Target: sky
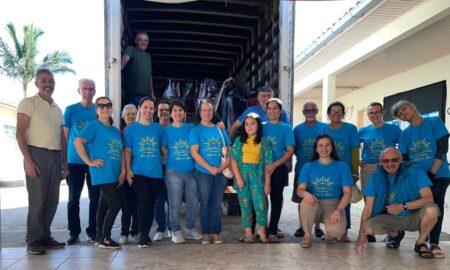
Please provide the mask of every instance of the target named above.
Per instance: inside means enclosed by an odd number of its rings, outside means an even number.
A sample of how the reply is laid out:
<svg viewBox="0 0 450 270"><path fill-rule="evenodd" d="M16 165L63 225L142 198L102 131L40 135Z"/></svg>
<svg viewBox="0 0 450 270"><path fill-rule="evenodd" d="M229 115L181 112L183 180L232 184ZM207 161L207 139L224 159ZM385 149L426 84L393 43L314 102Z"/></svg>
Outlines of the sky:
<svg viewBox="0 0 450 270"><path fill-rule="evenodd" d="M97 97L104 94L104 19L103 0L17 0L9 1L3 0L0 12L0 33L1 37L7 37L5 27L8 22L13 22L20 35L23 25L33 24L46 32L39 40L39 47L41 52L40 59L47 53L57 50L65 50L70 54L73 60L72 68L76 70L77 74L55 75L56 83L54 97L55 101L63 109L67 106L80 100L77 90L77 83L80 78L91 78L96 81ZM297 55L334 22L338 20L348 9L356 4L357 0L344 0L340 1L296 1L295 50L295 55ZM17 104L22 98L22 85L0 74L0 100L5 100ZM28 96L33 95L38 91L32 82L28 87Z"/></svg>
<svg viewBox="0 0 450 270"><path fill-rule="evenodd" d="M93 78L96 82L97 96L104 93L104 21L103 0L18 0L8 1L4 0L1 5L0 14L0 34L9 44L13 44L5 30L7 23L13 22L19 35L21 36L23 26L31 24L42 29L45 33L40 37L38 45L40 50L39 61L45 55L56 50L68 52L73 61L72 68L78 73L74 75L70 74L55 76L56 85L53 97L56 103L62 108L80 100L77 90L77 83L80 78ZM14 83L8 78L0 74L0 100L5 100L17 104L23 97L21 83ZM28 97L38 92L34 84L30 83L28 87Z"/></svg>

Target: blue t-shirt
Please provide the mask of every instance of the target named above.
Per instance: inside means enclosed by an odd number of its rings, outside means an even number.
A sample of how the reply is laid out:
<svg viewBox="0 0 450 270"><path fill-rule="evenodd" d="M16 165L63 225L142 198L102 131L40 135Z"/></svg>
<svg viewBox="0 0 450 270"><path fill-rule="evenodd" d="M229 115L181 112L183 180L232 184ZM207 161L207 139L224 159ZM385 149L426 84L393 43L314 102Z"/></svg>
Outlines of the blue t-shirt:
<svg viewBox="0 0 450 270"><path fill-rule="evenodd" d="M138 122L136 122L126 127L124 134L124 140L125 148L131 149L132 162L131 167L132 173L153 178L163 178L160 148L167 145L165 134L162 126L158 123L152 122L148 125L144 125Z"/></svg>
<svg viewBox="0 0 450 270"><path fill-rule="evenodd" d="M423 118L423 123L417 126L409 126L401 133L400 140L399 149L402 154L408 154L411 161L418 164L424 171L429 172L434 161L437 150L436 140L449 134L441 118L437 117L430 117L428 118ZM450 174L446 155L444 155L441 166L437 172L435 177L450 177Z"/></svg>
<svg viewBox="0 0 450 270"><path fill-rule="evenodd" d="M87 141L90 151L89 155L91 160L96 159L102 159L104 163L103 167L99 168L94 166L89 166L92 180L92 185L98 185L112 183L117 183L121 170L121 162L123 147L121 136L119 130L113 126L107 126L97 120L95 121L91 121L83 130L79 135L79 136Z"/></svg>
<svg viewBox="0 0 450 270"><path fill-rule="evenodd" d="M188 140L190 146L199 145L199 153L205 160L208 164L214 167L221 167L221 159L223 142L217 126L208 127L201 124L199 124L191 129ZM210 172L195 161L195 169L203 173L210 175ZM230 140L225 130L221 130L224 139L227 146L231 144Z"/></svg>
<svg viewBox="0 0 450 270"><path fill-rule="evenodd" d="M267 112L263 110L263 109L260 105L256 105L248 108L240 115L238 119L243 125L244 120L246 115L253 112L254 113L258 114L262 122L265 122L269 120L267 116ZM290 124L289 118L287 114L283 109L280 116L280 121L286 123L286 124Z"/></svg>
<svg viewBox="0 0 450 270"><path fill-rule="evenodd" d="M363 144L362 159L365 163L370 164L375 164L379 163L379 159L381 151L388 147L395 147L399 143L399 139L401 131L401 129L396 125L384 123L382 127L376 128L371 125L364 127L359 130L359 136L360 140Z"/></svg>
<svg viewBox="0 0 450 270"><path fill-rule="evenodd" d="M269 122L265 122L263 125L263 136L267 138L267 140L272 148L273 154L273 160L275 161L281 158L286 152L287 147L291 146L295 146L295 142L291 126L287 124L282 122L278 122L277 124L273 124Z"/></svg>
<svg viewBox="0 0 450 270"><path fill-rule="evenodd" d="M322 164L317 160L307 163L302 167L299 178L297 180L297 184L306 183L308 188L306 190L315 196L320 200L327 199L340 199L343 194L342 186L353 186L353 179L349 167L342 161L333 160L328 164Z"/></svg>
<svg viewBox="0 0 450 270"><path fill-rule="evenodd" d="M96 120L95 104L93 104L88 108L82 106L81 103L77 103L71 105L67 107L64 113L64 127L69 129L69 133L67 155L67 162L74 164L85 164L79 156L73 144L74 140L78 137L81 132L87 125L91 121ZM89 150L86 146L86 153L89 154Z"/></svg>
<svg viewBox="0 0 450 270"><path fill-rule="evenodd" d="M364 196L373 197L375 198L374 206L372 212L372 216L378 215L384 211L386 203L390 205L408 202L416 200L420 198L420 190L426 187L431 187L432 183L431 182L422 169L415 167L406 168L402 165L399 170L398 174L394 177L389 176L382 168L377 169L369 178L365 186L363 193ZM398 214L400 216L406 216L411 214L411 211L403 211ZM389 193L386 199L387 188L386 190L387 182L389 182Z"/></svg>
<svg viewBox="0 0 450 270"><path fill-rule="evenodd" d="M174 127L172 124L165 128L165 131L168 145L168 156L166 164L166 168L185 173L189 173L194 171L194 161L190 153L190 147L188 141L190 131L194 126L188 123L184 123L181 127Z"/></svg>
<svg viewBox="0 0 450 270"><path fill-rule="evenodd" d="M295 173L298 175L303 165L307 162L311 161L314 149L313 149L316 138L320 134L319 130L327 124L320 122L316 122L316 124L312 126L307 125L305 121L295 127L293 132L294 134L296 149L295 151L296 159Z"/></svg>
<svg viewBox="0 0 450 270"><path fill-rule="evenodd" d="M358 134L357 129L354 125L346 122L343 122L342 126L337 129L331 129L329 125L324 126L320 131L321 135L322 133L330 135L333 139L336 151L340 160L343 161L351 168L351 148L360 148L360 143Z"/></svg>

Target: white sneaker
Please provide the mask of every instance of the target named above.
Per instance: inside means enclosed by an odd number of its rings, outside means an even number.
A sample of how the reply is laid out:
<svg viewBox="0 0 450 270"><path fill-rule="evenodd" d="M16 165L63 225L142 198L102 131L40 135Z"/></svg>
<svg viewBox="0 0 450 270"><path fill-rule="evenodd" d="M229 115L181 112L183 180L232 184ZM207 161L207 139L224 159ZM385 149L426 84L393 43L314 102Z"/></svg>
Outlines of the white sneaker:
<svg viewBox="0 0 450 270"><path fill-rule="evenodd" d="M128 236L122 235L119 239L119 243L122 244L127 244L128 242Z"/></svg>
<svg viewBox="0 0 450 270"><path fill-rule="evenodd" d="M156 233L153 240L156 241L162 241L164 236L164 233L162 232L156 232Z"/></svg>
<svg viewBox="0 0 450 270"><path fill-rule="evenodd" d="M202 239L203 237L203 235L197 232L195 228L193 229L185 229L185 239L198 240Z"/></svg>
<svg viewBox="0 0 450 270"><path fill-rule="evenodd" d="M132 236L132 241L135 243L139 243L139 235L136 235Z"/></svg>
<svg viewBox="0 0 450 270"><path fill-rule="evenodd" d="M173 232L172 234L171 241L176 244L178 244L185 243L186 241L182 233L180 232L182 231L177 231L179 232Z"/></svg>

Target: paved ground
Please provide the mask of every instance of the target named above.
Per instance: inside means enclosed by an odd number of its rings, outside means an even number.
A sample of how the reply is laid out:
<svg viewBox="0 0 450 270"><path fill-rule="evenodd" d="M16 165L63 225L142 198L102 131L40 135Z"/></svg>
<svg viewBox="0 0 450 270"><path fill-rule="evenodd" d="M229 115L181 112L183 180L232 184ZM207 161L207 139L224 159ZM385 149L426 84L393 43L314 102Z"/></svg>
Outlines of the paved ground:
<svg viewBox="0 0 450 270"><path fill-rule="evenodd" d="M291 188L285 190L285 203L279 227L287 234L280 244L263 245L259 244L247 245L238 243L236 239L241 234L242 228L239 216L223 216L223 237L226 244L203 246L191 240L186 245L173 245L168 238L143 251L134 245L126 245L121 251L111 251L99 250L84 241L85 235L81 235L81 245L51 252L44 256L30 256L25 253L25 237L27 207L25 187L0 188L1 206L1 238L0 268L17 269L73 269L73 267L91 269L137 269L141 268L164 269L220 269L224 268L241 269L263 269L276 267L280 269L297 269L307 267L318 269L327 269L331 267L339 269L358 269L369 265L374 269L413 269L417 268L428 269L448 269L450 259L425 261L414 254L412 249L416 233L408 233L399 250L387 250L381 242L373 244L360 253L354 253L352 244L339 243L325 244L317 240L312 249L306 250L301 248L293 234L298 225L296 205L290 202ZM61 241L68 239L66 212L67 196L67 186L62 183L60 201L52 228L53 236ZM450 214L447 207L441 242L441 246L450 258ZM361 210L363 205L359 203L352 206L352 228L349 235L352 240L356 239ZM81 203L81 212L82 228L86 227L88 200L84 191ZM118 239L120 230L119 216L113 228L113 238ZM380 242L383 237L377 237Z"/></svg>

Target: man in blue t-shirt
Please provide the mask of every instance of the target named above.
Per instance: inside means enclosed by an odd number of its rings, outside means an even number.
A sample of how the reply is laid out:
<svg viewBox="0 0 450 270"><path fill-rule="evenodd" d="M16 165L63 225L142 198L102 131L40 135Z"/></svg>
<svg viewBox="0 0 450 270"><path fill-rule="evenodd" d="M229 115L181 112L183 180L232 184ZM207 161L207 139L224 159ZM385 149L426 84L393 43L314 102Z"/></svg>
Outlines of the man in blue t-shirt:
<svg viewBox="0 0 450 270"><path fill-rule="evenodd" d="M81 96L81 102L73 104L67 107L64 114L64 132L68 142L68 148L67 159L69 171L69 175L67 179L68 190L69 194L67 207L68 227L70 237L66 242L67 245L72 245L79 242L79 235L81 232L80 219L79 215L80 209L80 198L82 190L84 186L85 178L88 187L89 201L89 224L86 229L86 233L89 241L94 242L96 238L96 215L100 191L98 186L92 186L91 177L88 165L85 164L76 152L73 142L85 128L89 122L96 119L95 105L92 101L96 92L94 80L88 79L80 79L78 85L78 92Z"/></svg>
<svg viewBox="0 0 450 270"><path fill-rule="evenodd" d="M423 258L432 258L433 254L426 244L427 237L437 221L439 210L433 201L432 193L430 187L433 185L424 172L419 168L412 167L408 168L402 165L402 157L399 151L393 147L389 147L382 151L380 157L381 168L375 171L369 179L363 193L365 197L365 206L362 213L359 234L356 246L361 249L367 240L367 235L381 234L388 233L388 239L385 245L389 248L398 248L404 235L404 231L419 231L419 236L415 244L414 250Z"/></svg>
<svg viewBox="0 0 450 270"><path fill-rule="evenodd" d="M247 108L231 126L228 134L231 141L234 141L236 133L242 124L244 120L245 116L252 112L258 114L262 122L268 121L266 106L267 101L273 97L273 91L269 86L264 86L258 89L258 94L257 98L259 104ZM289 117L287 113L283 110L281 113L280 121L290 125Z"/></svg>
<svg viewBox="0 0 450 270"><path fill-rule="evenodd" d="M313 101L307 101L303 106L302 112L305 117L305 121L295 127L293 132L296 146L295 152L296 158L295 172L293 193L291 200L298 204L299 228L294 232L295 237L303 237L305 233L303 231L300 219L300 206L301 198L296 194L298 184L297 182L301 169L305 163L310 162L314 151L313 147L317 136L319 135L319 130L327 124L317 121L316 117L318 113L317 104ZM320 227L320 223L318 221L315 225L315 233L316 237L322 237L324 234Z"/></svg>

